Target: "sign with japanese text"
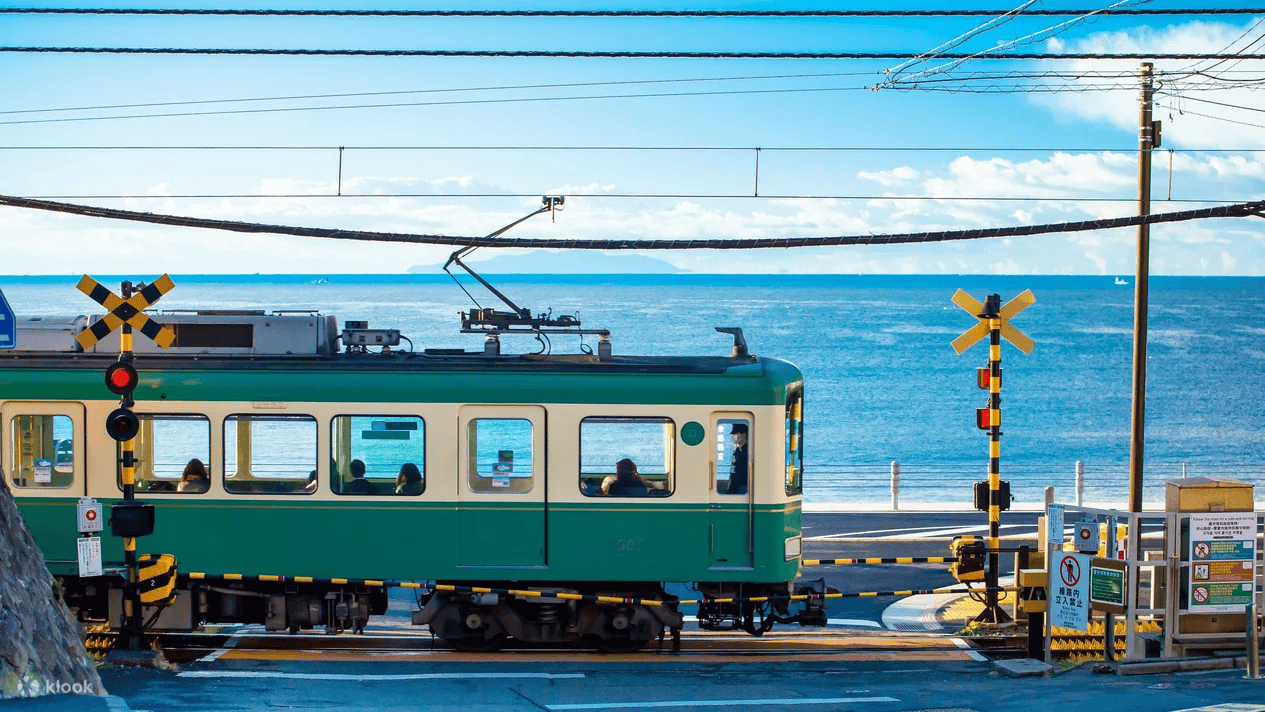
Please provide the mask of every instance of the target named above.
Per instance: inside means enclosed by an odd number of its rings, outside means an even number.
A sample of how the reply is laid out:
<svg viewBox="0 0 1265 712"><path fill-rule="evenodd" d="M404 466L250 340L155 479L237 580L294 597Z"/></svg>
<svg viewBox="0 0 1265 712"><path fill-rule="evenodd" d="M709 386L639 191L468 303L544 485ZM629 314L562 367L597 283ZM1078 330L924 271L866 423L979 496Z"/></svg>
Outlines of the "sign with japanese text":
<svg viewBox="0 0 1265 712"><path fill-rule="evenodd" d="M103 575L101 547L101 539L92 536L77 539L79 576L83 578Z"/></svg>
<svg viewBox="0 0 1265 712"><path fill-rule="evenodd" d="M1255 550L1257 523L1257 513L1220 513L1190 515L1189 588L1188 611L1202 613L1239 612L1254 599L1256 573L1255 568Z"/></svg>
<svg viewBox="0 0 1265 712"><path fill-rule="evenodd" d="M1064 536L1064 526L1065 512L1064 505L1058 504L1049 504L1047 507L1046 530L1046 541L1058 548L1062 547Z"/></svg>
<svg viewBox="0 0 1265 712"><path fill-rule="evenodd" d="M1092 610L1121 614L1126 612L1126 596L1127 564L1119 560L1095 556L1090 567L1090 601Z"/></svg>
<svg viewBox="0 0 1265 712"><path fill-rule="evenodd" d="M1056 552L1053 561L1055 569L1050 575L1049 605L1050 625L1088 633L1088 624L1090 607L1089 598L1090 567L1092 556L1084 554Z"/></svg>

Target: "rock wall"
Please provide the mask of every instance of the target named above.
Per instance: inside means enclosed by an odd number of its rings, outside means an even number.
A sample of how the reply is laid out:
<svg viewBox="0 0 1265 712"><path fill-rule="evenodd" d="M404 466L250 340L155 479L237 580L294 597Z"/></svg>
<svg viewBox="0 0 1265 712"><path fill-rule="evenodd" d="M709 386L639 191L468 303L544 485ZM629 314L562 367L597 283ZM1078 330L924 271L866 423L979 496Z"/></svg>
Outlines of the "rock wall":
<svg viewBox="0 0 1265 712"><path fill-rule="evenodd" d="M1 473L0 476L0 699L41 696L47 694L106 694L94 666L83 645L81 627L55 592L53 580ZM67 521L67 536L75 536L73 521Z"/></svg>

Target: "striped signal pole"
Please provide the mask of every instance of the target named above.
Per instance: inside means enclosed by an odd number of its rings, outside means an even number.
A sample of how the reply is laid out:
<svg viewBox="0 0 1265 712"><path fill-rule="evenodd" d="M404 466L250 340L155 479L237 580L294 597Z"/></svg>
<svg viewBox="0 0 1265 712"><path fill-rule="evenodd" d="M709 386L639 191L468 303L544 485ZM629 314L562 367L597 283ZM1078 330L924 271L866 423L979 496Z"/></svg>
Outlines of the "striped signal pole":
<svg viewBox="0 0 1265 712"><path fill-rule="evenodd" d="M981 320L987 320L990 338L989 365L989 403L988 408L990 445L989 454L989 497L988 501L989 529L988 545L989 553L985 580L987 587L985 609L976 620L997 623L1007 622L1011 618L999 607L997 593L999 565L1001 493L1000 467L1001 339L1000 295L992 294L986 298L983 311L978 315Z"/></svg>
<svg viewBox="0 0 1265 712"><path fill-rule="evenodd" d="M123 627L126 638L125 650L138 650L142 649L143 623L139 600L136 540L134 536L128 536L123 539L127 577L123 599L124 612ZM121 473L124 502L130 505L135 502L135 435L121 443ZM118 362L131 366L134 359L132 325L125 322L120 329L120 353ZM120 409L130 411L135 403L130 389L121 395ZM126 300L132 297L133 284L127 280L120 284L121 297Z"/></svg>
<svg viewBox="0 0 1265 712"><path fill-rule="evenodd" d="M977 386L990 390L988 408L977 410L977 426L990 432L988 494L986 507L989 517L988 556L985 577L986 586L985 609L975 620L982 622L1002 623L1011 619L998 605L998 588L1000 535L1000 511L1008 506L1008 487L1003 490L1000 474L1000 465L1001 343L1003 337L1025 353L1030 353L1034 345L1033 341L1009 324L1009 319L1036 301L1029 289L1003 306L999 294L990 294L982 304L959 289L951 301L978 318L977 324L952 342L953 348L960 354L988 334L990 347L988 368L979 372Z"/></svg>

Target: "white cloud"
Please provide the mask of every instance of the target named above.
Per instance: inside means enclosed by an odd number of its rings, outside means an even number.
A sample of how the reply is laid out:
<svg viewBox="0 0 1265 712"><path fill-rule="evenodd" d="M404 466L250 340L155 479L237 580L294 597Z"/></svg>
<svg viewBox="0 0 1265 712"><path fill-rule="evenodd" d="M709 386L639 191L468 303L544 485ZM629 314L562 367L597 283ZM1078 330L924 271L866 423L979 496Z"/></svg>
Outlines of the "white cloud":
<svg viewBox="0 0 1265 712"><path fill-rule="evenodd" d="M892 186L905 185L914 181L919 177L919 172L909 166L903 166L887 171L862 171L857 173L858 178L878 183L884 186Z"/></svg>
<svg viewBox="0 0 1265 712"><path fill-rule="evenodd" d="M1161 60L1153 62L1158 79L1154 118L1163 121L1162 142L1166 146L1235 149L1259 147L1263 121L1259 110L1265 107L1261 94L1254 85L1202 92L1210 84L1206 78L1184 79L1179 76L1165 77L1163 73L1202 68L1214 75L1221 71L1246 68L1247 64L1188 60ZM1246 50L1248 43L1260 36L1259 18L1251 18L1240 24L1220 22L1191 22L1158 29L1143 26L1115 32L1102 32L1068 42L1053 40L1046 46L1050 51L1092 53L1219 53ZM1035 96L1035 101L1075 117L1104 122L1132 131L1137 128L1138 100L1137 91L1114 91L1065 92ZM1103 73L1118 72L1136 76L1139 67L1137 61L1084 60L1048 63L1049 69L1063 72ZM1210 99L1230 107L1204 103L1200 99Z"/></svg>

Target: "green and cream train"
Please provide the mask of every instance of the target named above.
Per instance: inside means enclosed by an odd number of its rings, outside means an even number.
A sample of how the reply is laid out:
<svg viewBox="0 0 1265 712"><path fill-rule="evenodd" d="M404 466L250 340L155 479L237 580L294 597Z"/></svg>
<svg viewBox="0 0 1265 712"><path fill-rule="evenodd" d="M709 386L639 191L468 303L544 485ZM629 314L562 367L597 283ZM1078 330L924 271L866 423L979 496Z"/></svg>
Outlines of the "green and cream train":
<svg viewBox="0 0 1265 712"><path fill-rule="evenodd" d="M156 507L156 531L138 540L139 553L172 553L181 571L175 604L149 617L156 629L189 629L206 622L250 622L290 631L321 625L358 629L388 605L383 587L332 583L331 579L428 581L412 619L460 648L489 647L504 639L631 649L683 624L665 582L690 583L705 599L788 595L800 565L803 382L800 370L786 361L749 355L738 330L731 356L640 357L612 355L605 337L597 354L501 355L495 332L483 351L393 349L399 333L352 321L344 331L327 314L243 312L175 312L157 316L177 334L167 351L137 338L135 409L142 425L135 442L138 497ZM122 499L119 447L103 426L118 402L101 375L117 357L117 333L84 352L73 338L97 318L20 321L16 351L0 352L0 462L7 482L67 599L85 618L120 620L122 544L104 532L105 577L77 578L76 505L85 496L109 505ZM697 615L703 628L763 630L774 620L796 620L786 604L704 602ZM459 591L462 586L563 591L593 596L668 601L661 606ZM241 580L188 577L189 572L241 573ZM626 458L636 467L631 479L618 463Z"/></svg>

